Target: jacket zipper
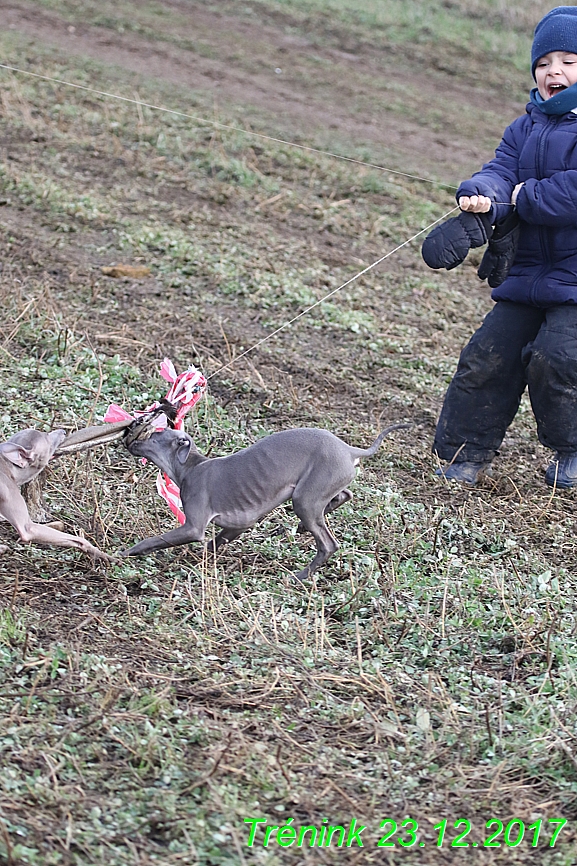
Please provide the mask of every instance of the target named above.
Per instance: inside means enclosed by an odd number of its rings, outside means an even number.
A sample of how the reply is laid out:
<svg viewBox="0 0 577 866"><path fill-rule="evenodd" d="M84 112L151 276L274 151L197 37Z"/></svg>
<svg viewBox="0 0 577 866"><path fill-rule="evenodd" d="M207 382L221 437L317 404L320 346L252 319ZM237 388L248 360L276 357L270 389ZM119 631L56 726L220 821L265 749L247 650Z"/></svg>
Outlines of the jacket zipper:
<svg viewBox="0 0 577 866"><path fill-rule="evenodd" d="M548 253L549 245L546 243L549 232L548 226L539 226L539 237L542 256L543 264L539 272L534 279L531 291L531 301L537 306L536 301L537 289L542 276L546 273L550 266L550 257ZM548 139L558 122L558 118L554 118L554 125L550 122L543 125L537 148L536 171L537 180L541 180L544 176L544 161L546 147Z"/></svg>

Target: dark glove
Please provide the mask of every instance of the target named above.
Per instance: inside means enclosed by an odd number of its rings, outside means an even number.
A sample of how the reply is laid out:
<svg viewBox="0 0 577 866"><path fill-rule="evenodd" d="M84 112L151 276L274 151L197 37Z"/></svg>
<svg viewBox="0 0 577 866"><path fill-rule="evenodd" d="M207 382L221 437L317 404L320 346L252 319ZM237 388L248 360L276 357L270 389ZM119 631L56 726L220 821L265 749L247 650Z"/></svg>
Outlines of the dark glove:
<svg viewBox="0 0 577 866"><path fill-rule="evenodd" d="M483 245L491 238L492 230L490 217L485 213L475 213L463 211L456 217L450 219L434 228L426 238L422 246L422 256L426 264L433 269L445 268L449 270L457 266L463 262L471 248L475 248Z"/></svg>
<svg viewBox="0 0 577 866"><path fill-rule="evenodd" d="M480 279L488 279L488 283L491 288L497 288L507 276L515 257L517 249L520 229L520 218L514 209L504 220L496 224L494 231L480 264L477 273Z"/></svg>

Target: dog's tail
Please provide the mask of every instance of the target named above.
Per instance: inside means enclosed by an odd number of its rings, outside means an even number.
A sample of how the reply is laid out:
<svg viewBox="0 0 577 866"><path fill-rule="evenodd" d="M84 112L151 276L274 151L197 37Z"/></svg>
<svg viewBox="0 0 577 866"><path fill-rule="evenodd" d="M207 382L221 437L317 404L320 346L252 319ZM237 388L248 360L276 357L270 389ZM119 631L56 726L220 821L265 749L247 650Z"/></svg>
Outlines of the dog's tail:
<svg viewBox="0 0 577 866"><path fill-rule="evenodd" d="M410 423L396 423L385 428L378 436L370 447L366 449L363 449L351 447L352 450L356 459L360 458L369 457L373 455L377 452L383 441L392 431L399 429L405 429L414 426Z"/></svg>

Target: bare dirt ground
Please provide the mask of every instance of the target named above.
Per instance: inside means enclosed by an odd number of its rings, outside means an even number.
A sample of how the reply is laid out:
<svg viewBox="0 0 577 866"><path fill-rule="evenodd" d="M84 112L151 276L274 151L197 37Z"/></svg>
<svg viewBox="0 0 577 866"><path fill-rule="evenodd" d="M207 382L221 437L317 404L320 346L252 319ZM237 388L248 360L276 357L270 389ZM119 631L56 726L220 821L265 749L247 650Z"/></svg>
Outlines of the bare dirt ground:
<svg viewBox="0 0 577 866"><path fill-rule="evenodd" d="M10 313L0 325L9 423L18 412L34 423L86 424L88 413L112 398L138 409L146 379L166 354L181 368L194 362L209 376L213 404L202 419L203 446L218 455L279 427L320 424L359 444L368 443L379 425L409 419L415 426L393 437L356 485L355 517L339 523L344 549L305 600L286 577L309 541L288 536L284 512L218 558L218 581L188 548L110 572L48 550L16 546L1 561L1 598L10 617L29 617L6 638L13 658L5 691L29 703L9 710L20 741L5 746L28 788L6 787L6 815L21 823L40 852L37 864L253 863L239 842L245 810L286 807L303 823L338 814L417 814L428 834L441 816L533 815L575 814L571 674L574 612L565 585L577 572L574 494L551 494L542 481L549 456L537 441L527 402L506 438L494 478L469 491L435 479L430 445L442 397L461 347L491 305L488 288L475 277L476 256L449 275L428 272L414 243L231 368L221 366L453 206L448 188L488 159L505 125L522 110L523 75L509 80L472 45L447 53L425 40L416 55L382 33L342 26L329 15L288 13L261 3L164 1L158 4L0 1L2 28L16 40L8 63L270 135L353 156L436 181L430 184L285 150L270 142L199 124L171 125L158 113L65 88L7 75L1 89L0 295ZM148 476L121 449L65 463L56 470L50 492L92 539L114 551L166 524ZM481 864L536 862L531 848L478 851ZM115 262L149 265L153 273L146 279L106 279L100 269ZM63 364L57 391L69 402L51 406L41 387ZM431 713L435 730L415 726L416 700ZM285 852L287 864L317 863L316 852ZM100 379L81 379L88 355L102 364ZM430 848L434 864L456 863L453 851ZM396 863L395 856L372 851L363 863ZM73 334L85 343L86 355L65 349ZM130 392L118 368L138 367ZM190 828L202 855L192 855L183 842ZM554 723L545 698L557 687ZM214 843L221 822L229 836ZM406 866L423 861L409 851Z"/></svg>
<svg viewBox="0 0 577 866"><path fill-rule="evenodd" d="M454 183L470 174L490 153L490 143L496 144L504 126L500 119L512 120L522 109L522 103L510 97L510 89L487 88L487 75L478 56L464 50L461 57L444 63L431 46L419 46L417 59L401 47L378 40L378 45L362 41L336 24L325 33L323 43L295 32L289 15L264 13L257 6L250 16L224 2L220 8L172 0L162 3L165 11L159 40L75 21L73 26L57 12L24 2L12 3L0 2L3 25L26 35L32 42L56 47L70 56L90 57L115 67L122 92L122 71L142 74L207 94L224 106L240 106L273 121L294 139L322 134L326 140L357 146L367 142L380 147L395 163L388 166ZM432 103L440 103L445 116L436 130L419 120L419 113L428 113ZM479 119L474 139L468 139L458 118L470 114L472 106ZM411 117L390 106L399 96L411 102Z"/></svg>

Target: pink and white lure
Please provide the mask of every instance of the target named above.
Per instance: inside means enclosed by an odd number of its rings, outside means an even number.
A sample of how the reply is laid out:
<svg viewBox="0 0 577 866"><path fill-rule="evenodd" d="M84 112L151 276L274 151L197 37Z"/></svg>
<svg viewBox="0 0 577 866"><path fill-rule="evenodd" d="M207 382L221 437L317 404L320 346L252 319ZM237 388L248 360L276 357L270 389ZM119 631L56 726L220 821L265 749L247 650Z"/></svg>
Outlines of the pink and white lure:
<svg viewBox="0 0 577 866"><path fill-rule="evenodd" d="M185 415L200 399L206 391L207 383L206 379L193 365L181 374L177 374L174 366L170 359L165 358L160 365L160 374L171 386L166 395L166 400L178 409L173 423L175 428L179 430L183 429ZM159 472L157 478L156 484L158 492L167 502L172 512L182 525L185 521L179 488L165 473ZM144 410L134 412L133 416L117 404L110 404L103 420L107 423L121 421L142 416L161 406L160 402L156 401ZM167 425L167 418L165 414L161 413L153 420L156 431L164 429Z"/></svg>

